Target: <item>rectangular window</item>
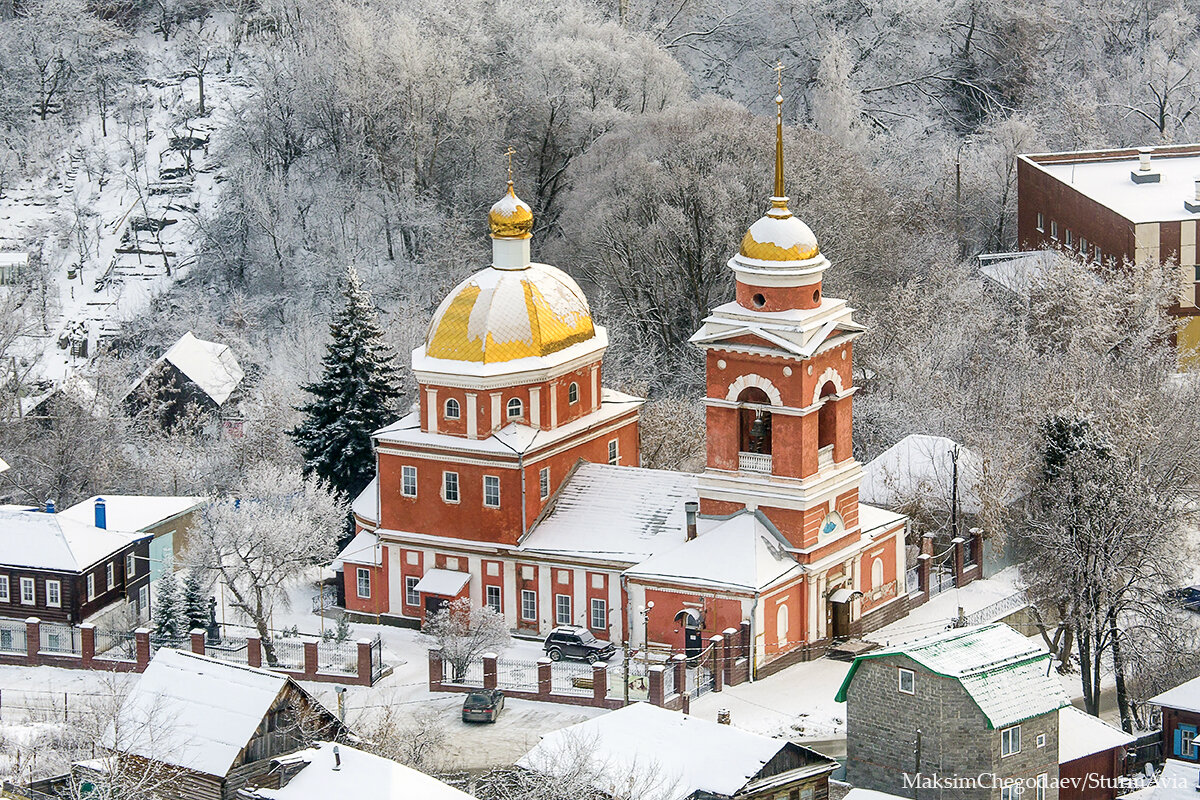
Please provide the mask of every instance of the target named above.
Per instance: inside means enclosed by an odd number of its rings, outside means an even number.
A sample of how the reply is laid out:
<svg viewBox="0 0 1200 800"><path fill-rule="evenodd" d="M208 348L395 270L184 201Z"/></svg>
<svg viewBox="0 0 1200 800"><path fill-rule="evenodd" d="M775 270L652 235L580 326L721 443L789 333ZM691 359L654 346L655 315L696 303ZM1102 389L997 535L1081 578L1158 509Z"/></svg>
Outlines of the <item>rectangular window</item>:
<svg viewBox="0 0 1200 800"><path fill-rule="evenodd" d="M1200 282L1200 265L1193 266L1194 272L1194 282Z"/></svg>
<svg viewBox="0 0 1200 800"><path fill-rule="evenodd" d="M443 498L446 502L459 503L459 477L457 472L443 472Z"/></svg>
<svg viewBox="0 0 1200 800"><path fill-rule="evenodd" d="M106 590L110 590L116 587L115 570L115 562L109 562L106 567Z"/></svg>
<svg viewBox="0 0 1200 800"><path fill-rule="evenodd" d="M1197 730L1196 726L1188 725L1180 725L1175 732L1175 754L1188 759L1195 759L1197 754L1197 747L1195 742L1197 735Z"/></svg>
<svg viewBox="0 0 1200 800"><path fill-rule="evenodd" d="M568 625L572 623L571 604L571 596L563 594L555 594L556 625Z"/></svg>
<svg viewBox="0 0 1200 800"><path fill-rule="evenodd" d="M149 606L149 585L144 585L139 587L138 594L139 616L148 616Z"/></svg>
<svg viewBox="0 0 1200 800"><path fill-rule="evenodd" d="M88 601L92 600L96 597L95 584L95 573L89 573L86 577L86 594Z"/></svg>
<svg viewBox="0 0 1200 800"><path fill-rule="evenodd" d="M522 590L521 595L521 616L523 620L532 621L536 620L537 616L537 603L536 592L531 590Z"/></svg>
<svg viewBox="0 0 1200 800"><path fill-rule="evenodd" d="M1020 725L1001 730L1001 757L1007 757L1019 753L1021 749L1020 732Z"/></svg>
<svg viewBox="0 0 1200 800"><path fill-rule="evenodd" d="M1089 245L1088 241L1086 237L1081 237L1080 242L1079 249L1080 253L1086 256L1089 251Z"/></svg>
<svg viewBox="0 0 1200 800"><path fill-rule="evenodd" d="M544 500L548 498L550 494L550 467L545 467L540 470L539 475L539 487L540 499Z"/></svg>
<svg viewBox="0 0 1200 800"><path fill-rule="evenodd" d="M619 462L619 443L617 439L613 439L608 442L608 463L611 465L617 465Z"/></svg>
<svg viewBox="0 0 1200 800"><path fill-rule="evenodd" d="M1071 230L1067 229L1065 232L1065 244L1068 248L1072 246L1073 240L1073 235Z"/></svg>
<svg viewBox="0 0 1200 800"><path fill-rule="evenodd" d="M420 602L420 593L416 591L416 587L419 582L419 577L413 576L407 576L405 579L405 603L410 606L419 606Z"/></svg>
<svg viewBox="0 0 1200 800"><path fill-rule="evenodd" d="M1058 226L1057 222L1052 220L1050 223L1050 234L1051 238L1057 240L1058 236Z"/></svg>
<svg viewBox="0 0 1200 800"><path fill-rule="evenodd" d="M46 580L46 590L47 606L52 607L61 607L61 583L57 580Z"/></svg>
<svg viewBox="0 0 1200 800"><path fill-rule="evenodd" d="M484 500L485 507L500 508L500 482L499 477L485 475L483 479Z"/></svg>
<svg viewBox="0 0 1200 800"><path fill-rule="evenodd" d="M360 598L370 598L371 594L370 579L370 573L369 569L368 568L357 568L357 596Z"/></svg>
<svg viewBox="0 0 1200 800"><path fill-rule="evenodd" d="M1045 747L1046 741L1046 734L1042 733L1039 733L1036 738L1036 747L1041 748Z"/></svg>
<svg viewBox="0 0 1200 800"><path fill-rule="evenodd" d="M1044 215L1042 212L1038 212L1036 216L1037 220L1036 226L1038 231L1044 232Z"/></svg>
<svg viewBox="0 0 1200 800"><path fill-rule="evenodd" d="M402 496L409 497L417 497L417 470L416 466L407 466L402 466Z"/></svg>
<svg viewBox="0 0 1200 800"><path fill-rule="evenodd" d="M35 583L33 578L26 578L24 577L20 579L21 595L21 604L26 605L34 605L36 601L35 598Z"/></svg>
<svg viewBox="0 0 1200 800"><path fill-rule="evenodd" d="M900 668L898 671L898 691L902 693L911 695L915 694L915 675L912 670Z"/></svg>
<svg viewBox="0 0 1200 800"><path fill-rule="evenodd" d="M485 586L486 600L486 605L494 611L498 613L502 613L501 587L493 585Z"/></svg>
<svg viewBox="0 0 1200 800"><path fill-rule="evenodd" d="M126 554L125 561L125 565L126 581L127 583L135 577L136 573L136 560L134 554Z"/></svg>
<svg viewBox="0 0 1200 800"><path fill-rule="evenodd" d="M1001 800L1019 800L1019 785L1016 783L1009 783L1001 787Z"/></svg>
<svg viewBox="0 0 1200 800"><path fill-rule="evenodd" d="M592 598L590 602L590 627L595 630L607 630L607 613L606 600L602 598Z"/></svg>
<svg viewBox="0 0 1200 800"><path fill-rule="evenodd" d="M1093 257L1095 261L1100 262L1102 261L1102 251L1099 245L1093 245Z"/></svg>
<svg viewBox="0 0 1200 800"><path fill-rule="evenodd" d="M1036 776L1036 800L1046 800L1046 793L1048 782L1048 773L1042 773Z"/></svg>
<svg viewBox="0 0 1200 800"><path fill-rule="evenodd" d="M6 576L0 576L0 602L10 602L10 590L9 577L5 575Z"/></svg>

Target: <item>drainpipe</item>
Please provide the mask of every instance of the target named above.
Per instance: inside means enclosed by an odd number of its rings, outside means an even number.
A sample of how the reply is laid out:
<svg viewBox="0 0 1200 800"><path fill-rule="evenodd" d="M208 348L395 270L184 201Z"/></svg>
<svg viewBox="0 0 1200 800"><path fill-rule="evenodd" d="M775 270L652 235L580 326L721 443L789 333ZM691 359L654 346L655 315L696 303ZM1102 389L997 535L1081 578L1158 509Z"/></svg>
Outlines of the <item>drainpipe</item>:
<svg viewBox="0 0 1200 800"><path fill-rule="evenodd" d="M760 593L756 591L749 621L750 625L750 632L748 650L748 682L753 683L756 679L756 667L757 649L756 642L755 623L760 596Z"/></svg>

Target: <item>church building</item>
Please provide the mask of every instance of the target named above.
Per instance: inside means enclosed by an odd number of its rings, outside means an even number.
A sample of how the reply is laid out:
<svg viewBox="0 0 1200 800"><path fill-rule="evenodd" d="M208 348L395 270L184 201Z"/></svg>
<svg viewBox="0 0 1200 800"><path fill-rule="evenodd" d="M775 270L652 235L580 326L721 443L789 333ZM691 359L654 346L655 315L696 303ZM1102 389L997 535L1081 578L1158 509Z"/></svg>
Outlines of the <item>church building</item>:
<svg viewBox="0 0 1200 800"><path fill-rule="evenodd" d="M757 666L821 653L829 643L887 623L907 612L904 516L859 503L860 466L852 454L853 342L863 332L846 301L824 296L821 281L830 264L809 227L790 212L783 184L782 111L777 116L775 182L768 212L750 227L729 265L736 277L735 299L714 309L691 339L706 355L707 465L701 475L640 468L638 419L642 399L603 387L601 364L608 340L577 283L565 271L529 260L533 215L510 185L489 213L493 263L460 283L439 306L412 360L420 397L408 415L374 434L378 476L353 504L358 534L339 557L349 611L418 623L445 602L464 597L503 613L516 633L543 636L557 625L578 625L614 642L694 651L700 641L749 621Z"/></svg>

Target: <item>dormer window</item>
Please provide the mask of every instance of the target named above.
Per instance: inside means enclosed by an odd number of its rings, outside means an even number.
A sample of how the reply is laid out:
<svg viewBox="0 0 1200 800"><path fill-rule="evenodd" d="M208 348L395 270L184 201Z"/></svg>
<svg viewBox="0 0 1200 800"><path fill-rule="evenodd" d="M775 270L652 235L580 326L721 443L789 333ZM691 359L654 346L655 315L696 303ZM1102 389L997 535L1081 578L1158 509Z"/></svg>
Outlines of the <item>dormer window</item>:
<svg viewBox="0 0 1200 800"><path fill-rule="evenodd" d="M518 398L511 398L507 404L507 417L510 419L514 419L522 417L523 413L523 402Z"/></svg>
<svg viewBox="0 0 1200 800"><path fill-rule="evenodd" d="M445 406L445 411L444 415L446 419L460 419L460 405L456 399L451 398L446 401Z"/></svg>

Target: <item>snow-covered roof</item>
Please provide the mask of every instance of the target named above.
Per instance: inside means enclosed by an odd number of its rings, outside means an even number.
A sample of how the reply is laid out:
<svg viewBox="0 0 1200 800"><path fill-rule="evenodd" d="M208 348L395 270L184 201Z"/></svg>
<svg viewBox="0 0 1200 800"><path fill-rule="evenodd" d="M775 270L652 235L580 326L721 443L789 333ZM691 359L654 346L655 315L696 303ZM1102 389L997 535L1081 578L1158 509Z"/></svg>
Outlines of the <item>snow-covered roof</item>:
<svg viewBox="0 0 1200 800"><path fill-rule="evenodd" d="M160 362L169 362L213 400L219 406L224 404L244 378L244 373L229 346L198 339L192 332L188 331L143 374L136 385L140 384Z"/></svg>
<svg viewBox="0 0 1200 800"><path fill-rule="evenodd" d="M921 434L912 434L905 437L863 466L863 474L859 496L864 502L893 507L917 500L936 503L938 507L949 508L952 496L954 468L953 459L956 447L958 455L958 507L967 513L979 513L982 508L979 494L980 460L974 452L948 438Z"/></svg>
<svg viewBox="0 0 1200 800"><path fill-rule="evenodd" d="M581 463L560 489L548 510L521 543L522 550L614 560L633 564L681 543L686 539L685 501L696 501L696 474L591 463Z"/></svg>
<svg viewBox="0 0 1200 800"><path fill-rule="evenodd" d="M936 635L868 653L855 659L836 697L839 702L845 702L852 681L860 665L867 660L900 655L911 659L936 674L956 680L978 706L994 730L1057 710L1068 704L1069 700L1060 683L1049 672L1050 654L1042 645L1027 638L1004 623L991 623L986 625L953 629Z"/></svg>
<svg viewBox="0 0 1200 800"><path fill-rule="evenodd" d="M103 418L109 415L111 410L107 399L99 394L94 386L86 379L75 373L71 373L56 383L50 390L21 399L21 415L29 415L48 399L57 394L70 401L87 413L97 418Z"/></svg>
<svg viewBox="0 0 1200 800"><path fill-rule="evenodd" d="M876 538L879 534L892 529L897 525L903 523L909 518L905 515L885 509L861 503L859 503L859 527L863 533L872 539Z"/></svg>
<svg viewBox="0 0 1200 800"><path fill-rule="evenodd" d="M1071 705L1067 705L1059 710L1059 763L1063 764L1098 753L1125 746L1135 741L1135 737Z"/></svg>
<svg viewBox="0 0 1200 800"><path fill-rule="evenodd" d="M231 663L168 648L159 651L124 700L119 716L122 724L119 730L110 728L105 735L105 745L119 751L210 775L225 776L289 681L287 676L265 670Z"/></svg>
<svg viewBox="0 0 1200 800"><path fill-rule="evenodd" d="M378 504L378 477L376 476L352 502L352 512L361 519L373 523L377 523L379 519Z"/></svg>
<svg viewBox="0 0 1200 800"><path fill-rule="evenodd" d="M643 703L635 703L578 724L546 734L539 744L517 762L518 766L539 772L560 769L564 759L589 759L585 774L594 774L593 785L599 791L620 797L619 787L627 788L632 780L639 788L638 796L647 800L682 800L698 793L732 797L754 779L766 763L791 744L785 740L774 739ZM814 773L834 768L832 760L812 766Z"/></svg>
<svg viewBox="0 0 1200 800"><path fill-rule="evenodd" d="M1045 250L987 254L978 257L980 272L987 278L1020 298L1028 298L1032 287L1047 274L1049 261L1056 256L1052 253Z"/></svg>
<svg viewBox="0 0 1200 800"><path fill-rule="evenodd" d="M382 561L382 548L378 547L378 536L372 531L364 530L358 532L330 565L330 569L337 570L343 567L345 562L360 565L380 565Z"/></svg>
<svg viewBox="0 0 1200 800"><path fill-rule="evenodd" d="M307 764L281 788L260 788L243 790L245 797L267 800L310 800L314 798L353 798L357 800L405 800L409 798L425 800L462 800L471 796L419 771L390 760L341 744L321 742L279 760L291 763L303 762ZM336 747L340 760L338 765L333 751Z"/></svg>
<svg viewBox="0 0 1200 800"><path fill-rule="evenodd" d="M0 267L5 268L18 267L22 267L28 263L29 255L27 252L17 252L5 251L0 253Z"/></svg>
<svg viewBox="0 0 1200 800"><path fill-rule="evenodd" d="M1197 788L1200 784L1200 765L1188 763L1169 758L1165 761L1161 771L1152 785L1123 796L1123 800L1195 800L1197 793Z"/></svg>
<svg viewBox="0 0 1200 800"><path fill-rule="evenodd" d="M1200 676L1162 693L1152 698L1149 702L1157 705L1185 711L1200 713Z"/></svg>
<svg viewBox="0 0 1200 800"><path fill-rule="evenodd" d="M61 517L86 524L93 524L95 517L95 502L103 496L105 502L106 528L120 531L143 531L198 508L204 501L203 497L181 496L102 495L92 497L61 511Z"/></svg>
<svg viewBox="0 0 1200 800"><path fill-rule="evenodd" d="M855 787L850 789L841 800L910 800L910 798L906 798L880 791Z"/></svg>
<svg viewBox="0 0 1200 800"><path fill-rule="evenodd" d="M443 569L433 569L425 572L414 588L416 592L432 594L445 597L455 597L471 578L469 573Z"/></svg>
<svg viewBox="0 0 1200 800"><path fill-rule="evenodd" d="M719 346L731 339L739 340L734 348L749 352L775 352L781 350L802 358L809 358L824 348L850 341L866 330L852 319L852 310L844 300L823 296L818 307L814 309L796 309L774 312L752 311L732 301L714 308L701 327L688 341L701 347ZM746 345L743 341L748 335L763 340L763 346Z"/></svg>
<svg viewBox="0 0 1200 800"><path fill-rule="evenodd" d="M698 525L699 535L694 539L650 558L626 571L627 576L695 586L750 592L760 591L801 573L803 569L785 549L787 542L780 537L762 513L745 510L725 519L718 520L701 518Z"/></svg>
<svg viewBox="0 0 1200 800"><path fill-rule="evenodd" d="M102 529L66 517L62 514L0 508L0 563L15 567L73 572L79 572L119 552L133 542L150 537L143 535Z"/></svg>

